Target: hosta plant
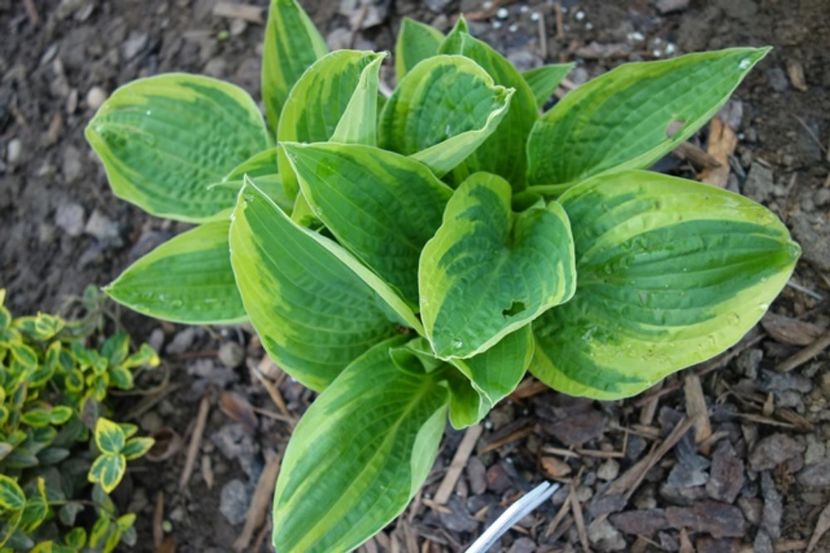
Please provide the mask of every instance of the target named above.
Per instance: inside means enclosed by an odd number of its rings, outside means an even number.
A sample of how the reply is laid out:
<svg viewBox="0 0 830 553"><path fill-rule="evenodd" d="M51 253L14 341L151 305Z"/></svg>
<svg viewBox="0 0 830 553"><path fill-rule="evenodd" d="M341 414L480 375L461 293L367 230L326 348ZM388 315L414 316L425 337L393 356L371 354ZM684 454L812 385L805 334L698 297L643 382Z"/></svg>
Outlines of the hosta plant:
<svg viewBox="0 0 830 553"><path fill-rule="evenodd" d="M111 389L126 390L133 388L133 372L136 368L154 366L159 362L155 352L146 344L131 354L129 337L122 331L104 339L96 329L101 312L98 292L93 287L85 297L87 315L81 320L67 320L43 313L14 318L3 304L5 292L0 288L0 552L35 551L42 553L105 552L114 550L120 542L135 543L134 514L118 512L109 495L124 477L127 461L141 457L153 444L152 438L134 437L138 428L133 424L113 422L107 418L107 394Z"/></svg>
<svg viewBox="0 0 830 553"><path fill-rule="evenodd" d="M397 85L389 97L379 94L379 72L387 54L352 50L331 52L295 0L272 0L266 29L261 89L265 118L249 95L228 82L186 74L166 74L136 81L117 90L89 123L87 138L104 163L113 192L152 214L197 225L136 262L106 289L113 298L140 312L171 321L206 324L250 320L271 358L291 376L320 394L296 428L284 456L274 502L273 540L278 552L350 551L379 530L403 510L431 470L447 420L457 429L477 423L529 373L560 392L607 400L635 395L675 371L714 356L734 343L757 322L789 277L800 251L781 222L767 209L739 195L704 184L644 170L688 138L710 119L768 49L738 48L685 55L672 60L626 64L583 85L543 111L569 65L547 66L522 74L491 47L470 35L462 18L448 35L405 19L393 56Z"/></svg>

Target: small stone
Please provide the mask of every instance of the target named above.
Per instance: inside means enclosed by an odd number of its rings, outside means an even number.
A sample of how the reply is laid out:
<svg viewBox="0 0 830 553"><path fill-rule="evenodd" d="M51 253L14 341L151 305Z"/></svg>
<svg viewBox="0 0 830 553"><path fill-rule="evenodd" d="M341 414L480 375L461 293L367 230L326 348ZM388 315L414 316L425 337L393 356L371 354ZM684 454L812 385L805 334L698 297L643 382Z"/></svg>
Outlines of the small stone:
<svg viewBox="0 0 830 553"><path fill-rule="evenodd" d="M697 532L705 532L716 538L729 537L742 537L746 530L746 522L740 509L731 505L719 502L706 500L697 502L690 507L669 507L665 509L666 519L671 527L678 529L685 528Z"/></svg>
<svg viewBox="0 0 830 553"><path fill-rule="evenodd" d="M750 348L740 354L737 360L737 365L742 374L744 374L748 379L755 380L758 376L758 369L762 360L764 355L762 350L758 348Z"/></svg>
<svg viewBox="0 0 830 553"><path fill-rule="evenodd" d="M740 497L737 502L747 521L752 525L756 526L760 523L763 507L763 503L759 498Z"/></svg>
<svg viewBox="0 0 830 553"><path fill-rule="evenodd" d="M17 164L21 160L22 154L22 143L20 139L14 138L8 143L7 148L7 153L6 160L9 165L13 166Z"/></svg>
<svg viewBox="0 0 830 553"><path fill-rule="evenodd" d="M70 145L64 149L63 153L62 172L66 183L71 184L81 177L83 170L83 166L81 162L81 154L78 149Z"/></svg>
<svg viewBox="0 0 830 553"><path fill-rule="evenodd" d="M94 86L87 92L86 99L87 106L92 110L96 110L106 101L107 97L107 93L102 87Z"/></svg>
<svg viewBox="0 0 830 553"><path fill-rule="evenodd" d="M607 481L612 481L619 475L620 467L619 463L613 459L608 459L600 466L597 472L597 476L600 480Z"/></svg>
<svg viewBox="0 0 830 553"><path fill-rule="evenodd" d="M177 506L170 512L169 517L170 520L177 523L184 521L186 515L185 511L181 506Z"/></svg>
<svg viewBox="0 0 830 553"><path fill-rule="evenodd" d="M772 196L774 188L774 180L772 170L758 162L753 162L743 187L743 193L752 199L759 202L763 202Z"/></svg>
<svg viewBox="0 0 830 553"><path fill-rule="evenodd" d="M618 551L626 549L626 542L621 533L605 518L601 517L591 522L587 529L589 541L597 547L601 551Z"/></svg>
<svg viewBox="0 0 830 553"><path fill-rule="evenodd" d="M555 457L542 457L541 462L542 468L546 475L552 478L562 478L571 473L571 468L566 462Z"/></svg>
<svg viewBox="0 0 830 553"><path fill-rule="evenodd" d="M778 539L781 537L781 521L783 514L783 508L782 499L769 472L763 472L761 475L761 485L764 504L761 519L761 527L764 528L771 538Z"/></svg>
<svg viewBox="0 0 830 553"><path fill-rule="evenodd" d="M225 425L211 435L210 439L228 460L237 460L245 473L252 481L256 481L262 468L258 455L260 449L258 443L254 441L251 435L242 423L231 423Z"/></svg>
<svg viewBox="0 0 830 553"><path fill-rule="evenodd" d="M606 421L604 415L598 411L593 409L583 413L574 414L566 417L553 423L545 425L545 430L567 446L580 446L586 442L600 437L604 433Z"/></svg>
<svg viewBox="0 0 830 553"><path fill-rule="evenodd" d="M712 457L712 461L709 480L706 484L706 490L710 498L730 504L735 501L744 483L744 463L737 455L731 443L727 441L722 441L718 445Z"/></svg>
<svg viewBox="0 0 830 553"><path fill-rule="evenodd" d="M439 518L443 526L454 532L474 532L478 530L479 523L467 512L457 497L452 497L448 502L446 506L450 511L450 513L439 511Z"/></svg>
<svg viewBox="0 0 830 553"><path fill-rule="evenodd" d="M162 328L155 328L151 333L147 343L157 352L160 352L163 346L165 338L164 332Z"/></svg>
<svg viewBox="0 0 830 553"><path fill-rule="evenodd" d="M626 534L637 535L652 535L656 532L670 527L664 513L663 509L643 509L639 510L629 511L613 514L609 518L610 522L617 528Z"/></svg>
<svg viewBox="0 0 830 553"><path fill-rule="evenodd" d="M798 482L803 486L809 488L824 488L830 486L830 459L825 459L820 462L810 465L801 470L797 477Z"/></svg>
<svg viewBox="0 0 830 553"><path fill-rule="evenodd" d="M764 392L777 392L796 391L803 394L811 391L813 386L812 381L808 378L794 372L782 373L775 371L763 370L760 387Z"/></svg>
<svg viewBox="0 0 830 553"><path fill-rule="evenodd" d="M656 7L659 13L664 14L680 11L687 9L691 0L658 0L656 3Z"/></svg>
<svg viewBox="0 0 830 553"><path fill-rule="evenodd" d="M149 411L140 417L139 424L143 431L148 434L153 434L160 430L164 424L162 417L156 411Z"/></svg>
<svg viewBox="0 0 830 553"><path fill-rule="evenodd" d="M444 12L451 2L451 0L425 0L424 4L425 3L428 9L434 13L439 14Z"/></svg>
<svg viewBox="0 0 830 553"><path fill-rule="evenodd" d="M537 545L533 540L523 537L518 539L513 543L507 553L535 553L537 550Z"/></svg>
<svg viewBox="0 0 830 553"><path fill-rule="evenodd" d="M176 355L181 354L188 350L192 345L196 336L196 329L193 327L187 327L176 334L171 342L166 346L166 353Z"/></svg>
<svg viewBox="0 0 830 553"><path fill-rule="evenodd" d="M807 447L805 452L804 463L806 466L812 465L824 460L826 453L826 445L813 434L808 434L806 438L807 443Z"/></svg>
<svg viewBox="0 0 830 553"><path fill-rule="evenodd" d="M814 196L814 202L816 206L821 207L825 206L830 205L830 188L824 188L817 190Z"/></svg>
<svg viewBox="0 0 830 553"><path fill-rule="evenodd" d="M246 21L241 19L233 19L230 24L229 31L232 36L238 36L242 34L246 30L248 25Z"/></svg>
<svg viewBox="0 0 830 553"><path fill-rule="evenodd" d="M770 87L777 92L785 92L789 87L789 82L784 70L779 67L774 67L767 70L766 74Z"/></svg>
<svg viewBox="0 0 830 553"><path fill-rule="evenodd" d="M140 53L147 45L149 37L147 33L143 33L135 31L132 31L122 46L122 52L126 61L130 60Z"/></svg>
<svg viewBox="0 0 830 553"><path fill-rule="evenodd" d="M510 477L500 463L496 463L487 469L486 476L488 489L496 493L500 494L511 488L512 484Z"/></svg>
<svg viewBox="0 0 830 553"><path fill-rule="evenodd" d="M245 357L245 351L243 347L237 343L229 340L221 345L218 352L218 358L223 365L228 368L235 368L241 365Z"/></svg>
<svg viewBox="0 0 830 553"><path fill-rule="evenodd" d="M708 478L706 471L710 464L708 460L697 454L693 434L688 432L680 441L676 447L677 462L672 469L666 481L667 485L674 488L691 488L703 485L707 482Z"/></svg>
<svg viewBox="0 0 830 553"><path fill-rule="evenodd" d="M60 228L68 235L72 237L80 236L83 232L84 228L84 218L85 216L83 207L78 204L73 202L65 203L61 202L56 210L55 217L55 224Z"/></svg>
<svg viewBox="0 0 830 553"><path fill-rule="evenodd" d="M749 458L749 465L752 470L758 472L770 470L794 457L803 453L805 447L788 435L781 433L776 433L762 439L757 442L750 453Z"/></svg>
<svg viewBox="0 0 830 553"><path fill-rule="evenodd" d="M771 538L767 532L763 529L759 529L758 533L756 535L753 546L753 553L774 553L774 549Z"/></svg>
<svg viewBox="0 0 830 553"><path fill-rule="evenodd" d="M243 522L250 503L251 495L250 491L246 485L240 479L233 479L226 483L223 487L220 493L220 511L232 525L237 525Z"/></svg>
<svg viewBox="0 0 830 553"><path fill-rule="evenodd" d="M466 466L466 470L471 492L476 495L480 495L486 492L487 486L486 474L487 470L483 462L477 457L471 457Z"/></svg>
<svg viewBox="0 0 830 553"><path fill-rule="evenodd" d="M86 224L85 229L86 233L93 236L104 246L120 246L122 242L120 235L119 225L101 212L95 209Z"/></svg>

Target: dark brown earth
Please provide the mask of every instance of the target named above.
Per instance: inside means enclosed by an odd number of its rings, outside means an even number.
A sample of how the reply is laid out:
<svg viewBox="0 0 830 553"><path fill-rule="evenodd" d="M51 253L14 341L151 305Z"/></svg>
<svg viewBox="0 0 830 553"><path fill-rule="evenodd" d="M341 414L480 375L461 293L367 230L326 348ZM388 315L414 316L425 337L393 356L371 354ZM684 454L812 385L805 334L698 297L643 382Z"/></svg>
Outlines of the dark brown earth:
<svg viewBox="0 0 830 553"><path fill-rule="evenodd" d="M563 1L561 36L557 37L555 1L504 2L506 17L476 0L374 1L362 19L367 28L353 33L349 17L362 12L361 1L303 1L324 34L339 47L390 49L401 15L409 15L447 29L460 9L469 15L473 32L491 42L523 68L554 61L578 61L570 79L577 84L622 62L736 45L776 47L734 94L742 109L729 186L767 204L783 218L805 250L793 280L809 292L788 287L771 310L782 317L767 316L752 342L718 365L705 365L669 379L659 392L624 402L602 403L574 400L527 385L525 397L504 401L488 418L476 447L446 507L428 506L464 433L449 432L424 495L367 550L458 551L471 542L502 509L542 479L558 479L565 487L501 541L500 551L582 551L584 540L595 551L803 551L830 497L830 376L826 351L785 374L774 369L830 326L827 298L830 294L830 93L830 8L825 0L743 0L627 2ZM211 74L238 83L258 97L261 25L213 15L214 0L35 0L36 24L21 0L0 0L0 286L9 289L8 303L15 313L55 309L87 284L105 284L134 259L184 227L152 218L112 196L100 167L81 137L98 87L105 93L137 77L173 70ZM182 551L228 551L241 532L240 525L268 451L282 452L289 435L288 424L272 418L277 408L247 367L258 365L263 353L249 333L238 329L183 329L125 313L122 321L138 337L161 345L172 382L145 397L125 398L123 415L134 415L147 433L167 428L189 441L200 399L207 392L212 405L194 473L184 491L177 489L187 445L163 463L139 462L119 491L122 502L139 511L140 551L153 551L152 519L159 492L163 492L165 536ZM622 479L693 410L697 371L707 416L697 420L700 433L706 417L716 438L696 447L693 430L657 459L636 488ZM285 378L279 387L292 416L301 414L313 396ZM691 165L671 156L659 164L662 169L692 176ZM548 51L543 60L535 13L542 14ZM572 487L574 496L579 509L563 507ZM827 536L813 550L830 551ZM705 147L706 133L696 139Z"/></svg>

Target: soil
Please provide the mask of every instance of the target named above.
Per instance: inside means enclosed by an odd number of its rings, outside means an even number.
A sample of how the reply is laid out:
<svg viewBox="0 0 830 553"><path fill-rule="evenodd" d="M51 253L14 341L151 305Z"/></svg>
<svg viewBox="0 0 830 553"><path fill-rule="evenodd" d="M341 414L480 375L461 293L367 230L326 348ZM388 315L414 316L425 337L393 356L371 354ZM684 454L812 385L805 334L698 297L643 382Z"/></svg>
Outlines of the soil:
<svg viewBox="0 0 830 553"><path fill-rule="evenodd" d="M826 0L602 1L503 1L503 14L477 0L375 1L361 19L361 1L302 1L331 43L390 50L401 16L408 15L446 30L460 9L470 16L472 30L525 69L545 62L578 61L569 79L576 85L622 62L739 45L776 47L735 92L742 112L729 186L765 203L780 215L805 250L793 280L771 310L789 319L766 318L755 341L715 367L706 364L672 378L649 397L611 403L577 401L524 384L525 395L504 401L485 421L483 433L447 507L428 507L463 434L449 431L423 496L365 550L458 551L471 542L511 502L543 479L557 479L564 488L502 539L499 551L600 551L803 551L830 496L830 383L827 352L783 375L772 370L830 324L827 298L830 294L830 11ZM34 0L36 20L21 0L0 0L0 271L0 287L8 288L8 303L15 313L55 310L89 284L105 285L133 260L186 227L150 217L111 195L102 169L82 137L98 95L138 77L169 71L204 73L236 82L258 97L262 26L213 15L214 0ZM139 512L139 551L154 551L152 522L160 492L168 542L182 551L228 551L241 532L244 514L269 451L283 452L290 431L263 387L250 374L263 356L257 341L246 328L184 329L124 312L122 321L138 339L148 339L165 351L165 370L143 382L148 388L168 373L172 380L145 398L124 399L124 415L134 414L146 433L173 430L185 445L164 462L139 462L119 491L121 503ZM608 487L667 437L685 413L695 385L692 374L699 374L712 430L720 439L697 451L687 434L659 460L625 502ZM194 474L181 492L178 484L200 399L207 394L211 407ZM278 385L291 415L301 415L313 395L284 378ZM672 155L658 165L660 169L692 176L690 164ZM542 53L538 17L541 13L548 53ZM561 35L557 35L555 4L562 5ZM567 508L571 488L582 513ZM372 27L352 32L350 17ZM830 551L827 536L813 550ZM706 145L706 132L693 140Z"/></svg>

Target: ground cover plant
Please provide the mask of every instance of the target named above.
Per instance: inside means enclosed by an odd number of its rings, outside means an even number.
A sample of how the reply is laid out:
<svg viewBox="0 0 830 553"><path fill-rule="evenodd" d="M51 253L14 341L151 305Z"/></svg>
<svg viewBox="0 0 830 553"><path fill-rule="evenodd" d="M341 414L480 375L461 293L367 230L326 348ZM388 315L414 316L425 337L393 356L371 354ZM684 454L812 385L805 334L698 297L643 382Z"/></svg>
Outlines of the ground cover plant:
<svg viewBox="0 0 830 553"><path fill-rule="evenodd" d="M758 321L789 277L800 251L773 213L741 196L700 183L644 170L707 123L767 49L737 48L686 55L672 60L626 64L583 85L544 112L548 99L570 66L553 64L522 75L488 45L470 35L462 18L447 36L409 19L403 23L395 53L396 88L388 98L379 93L380 68L387 54L349 50L331 52L296 1L276 0L271 4L264 46L262 89L265 118L248 94L231 84L195 75L167 74L136 81L117 90L88 125L87 138L103 161L114 193L152 214L198 224L136 262L106 289L113 298L136 310L165 320L202 324L251 320L271 358L293 377L321 394L297 427L285 455L275 496L274 541L277 551L341 551L356 547L401 512L430 471L447 419L456 429L475 424L529 372L558 391L601 400L635 395L671 373L715 355L733 344Z"/></svg>
<svg viewBox="0 0 830 553"><path fill-rule="evenodd" d="M80 551L113 551L120 542L134 544L137 536L133 527L136 514L119 512L109 496L125 475L127 461L142 457L153 445L152 438L136 437L137 425L110 421L106 399L111 389L132 390L134 368L156 366L160 360L147 344L130 354L129 336L122 331L100 340L101 305L99 292L93 288L85 295L86 316L79 320L67 320L47 314L14 318L4 306L5 291L0 288L0 550L68 553Z"/></svg>

